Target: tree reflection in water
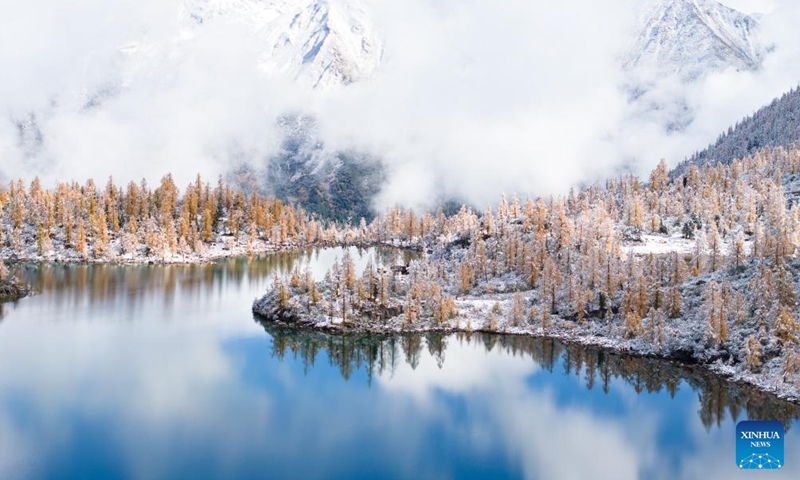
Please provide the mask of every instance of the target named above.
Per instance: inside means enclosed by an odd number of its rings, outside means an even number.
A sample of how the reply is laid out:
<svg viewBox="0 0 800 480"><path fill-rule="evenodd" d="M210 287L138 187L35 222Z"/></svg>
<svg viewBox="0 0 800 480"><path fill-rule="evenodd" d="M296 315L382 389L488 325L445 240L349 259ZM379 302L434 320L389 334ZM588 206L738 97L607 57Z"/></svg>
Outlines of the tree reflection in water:
<svg viewBox="0 0 800 480"><path fill-rule="evenodd" d="M254 283L267 286L275 275L288 275L296 267L302 271L308 265L316 266L315 272L323 273L330 266L319 260L320 255L326 255L332 263L333 256L343 256L343 249L338 248L329 250L310 249L276 253L259 256L226 258L208 264L180 265L119 265L22 262L11 266L11 273L29 285L37 292L47 294L48 300L59 306L68 306L78 304L97 305L124 302L135 306L149 296L140 293L159 294L166 305L170 305L178 291L185 295L205 296L212 293L221 293L231 287L242 287ZM407 262L418 254L390 248L359 249L352 247L356 258L373 256L377 265L389 265L399 262Z"/></svg>
<svg viewBox="0 0 800 480"><path fill-rule="evenodd" d="M668 361L614 354L595 348L564 344L554 340L528 337L479 333L444 334L439 332L393 335L351 334L346 335L294 329L273 324L256 317L255 321L263 326L272 339L272 354L282 360L287 354L301 359L306 371L313 367L321 351L325 351L330 362L336 366L347 381L356 370L364 369L369 383L377 375L394 372L401 360L414 368L418 366L421 352L425 347L441 368L445 361L448 342L475 343L483 344L487 350L500 349L507 354L529 358L548 371L562 370L565 374L584 378L586 389L593 390L599 388L608 395L612 380L619 379L632 386L637 394L666 392L673 398L679 388L688 387L698 394L700 408L697 414L706 429L722 425L728 416L734 423L745 417L752 420L777 420L783 422L788 430L792 422L800 416L800 406L780 399L747 386L732 383L694 367L681 366Z"/></svg>

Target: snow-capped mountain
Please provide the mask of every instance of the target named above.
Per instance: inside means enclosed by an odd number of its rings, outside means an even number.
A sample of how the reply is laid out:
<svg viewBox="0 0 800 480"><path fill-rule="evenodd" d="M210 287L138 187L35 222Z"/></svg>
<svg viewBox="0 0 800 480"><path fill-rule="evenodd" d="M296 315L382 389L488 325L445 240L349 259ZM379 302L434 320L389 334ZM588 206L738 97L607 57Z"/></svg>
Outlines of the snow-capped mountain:
<svg viewBox="0 0 800 480"><path fill-rule="evenodd" d="M765 51L758 38L758 23L754 18L712 0L651 0L643 6L639 21L640 34L634 40L622 63L627 70L649 70L657 75L678 75L684 81L695 80L711 72L724 70L732 67L740 71L755 70L760 67Z"/></svg>
<svg viewBox="0 0 800 480"><path fill-rule="evenodd" d="M199 28L206 21L221 17L247 23L263 41L263 49L258 60L259 66L268 76L281 76L316 88L348 84L371 76L379 66L383 55L383 41L374 27L368 12L362 4L355 0L187 0L186 11L191 19Z"/></svg>
<svg viewBox="0 0 800 480"><path fill-rule="evenodd" d="M159 72L167 71L197 39L218 26L241 31L256 41L244 47L254 52L253 61L267 78L276 78L315 88L325 88L352 83L370 77L381 63L384 47L382 38L376 30L364 5L357 0L183 0L177 12L178 17L177 28L171 41L155 43L146 35L121 48L129 76L152 70Z"/></svg>

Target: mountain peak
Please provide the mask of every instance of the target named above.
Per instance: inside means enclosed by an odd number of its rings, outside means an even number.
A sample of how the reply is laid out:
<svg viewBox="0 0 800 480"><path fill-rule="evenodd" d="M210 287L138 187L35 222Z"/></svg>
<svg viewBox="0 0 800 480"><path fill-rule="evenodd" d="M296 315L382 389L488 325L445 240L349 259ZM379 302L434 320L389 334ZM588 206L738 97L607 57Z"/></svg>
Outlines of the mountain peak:
<svg viewBox="0 0 800 480"><path fill-rule="evenodd" d="M351 83L371 76L379 66L383 55L383 42L373 26L365 6L356 0L185 0L182 15L189 30L202 29L205 23L216 21L234 21L248 26L261 42L258 65L267 76L280 77L316 88L324 88Z"/></svg>
<svg viewBox="0 0 800 480"><path fill-rule="evenodd" d="M732 67L738 70L756 70L761 66L764 50L757 40L758 22L752 17L712 0L653 0L644 4L640 20L641 33L635 40L623 62L626 69L631 70L641 68L653 69L659 74L676 74L685 80L695 80L712 71L721 71Z"/></svg>

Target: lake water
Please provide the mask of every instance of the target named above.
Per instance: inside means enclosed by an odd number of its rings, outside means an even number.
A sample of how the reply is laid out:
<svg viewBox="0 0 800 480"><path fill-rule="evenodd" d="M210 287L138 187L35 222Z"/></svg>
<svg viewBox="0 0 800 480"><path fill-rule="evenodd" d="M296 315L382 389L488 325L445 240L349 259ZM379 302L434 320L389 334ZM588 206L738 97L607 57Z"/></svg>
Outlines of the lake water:
<svg viewBox="0 0 800 480"><path fill-rule="evenodd" d="M549 479L800 478L800 436L796 433L800 407L665 362L628 358L542 340L490 335L336 336L288 330L258 323L250 312L251 301L266 290L275 274L285 274L295 265L311 265L318 279L342 250L224 260L209 266L103 266L27 265L15 267L40 294L0 308L0 479L312 479L316 478L359 479L536 478ZM735 464L735 423L749 418L785 421L786 468L768 473L739 472ZM381 263L397 262L394 251L353 251L361 266L371 254Z"/></svg>

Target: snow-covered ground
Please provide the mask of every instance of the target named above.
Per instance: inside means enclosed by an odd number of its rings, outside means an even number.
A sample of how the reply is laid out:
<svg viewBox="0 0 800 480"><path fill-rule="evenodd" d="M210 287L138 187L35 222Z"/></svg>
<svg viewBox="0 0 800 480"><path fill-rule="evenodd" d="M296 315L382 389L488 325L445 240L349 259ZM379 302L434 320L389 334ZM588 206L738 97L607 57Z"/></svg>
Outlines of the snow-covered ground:
<svg viewBox="0 0 800 480"><path fill-rule="evenodd" d="M141 245L137 246L134 252L124 252L122 238L111 238L106 252L102 254L95 254L91 247L87 247L87 253L81 254L71 247L67 247L56 237L51 246L41 253L34 237L28 234L21 249L13 249L7 245L0 247L0 259L15 261L81 262L96 263L145 264L181 264L204 263L220 258L267 253L297 249L311 245L292 242L280 244L257 239L249 244L243 235L237 242L232 236L218 235L213 243L199 245L198 248L175 252L165 249L161 252L151 251Z"/></svg>
<svg viewBox="0 0 800 480"><path fill-rule="evenodd" d="M770 320L759 319L737 311L736 302L744 302L740 309L744 313L752 299L754 286L765 271L773 289L780 290L780 269L784 269L788 283L800 277L800 261L792 261L781 267L775 267L767 260L751 258L738 268L729 267L689 277L680 285L681 313L676 318L644 317L633 335L615 307L613 313L587 312L583 320L554 313L543 320L544 309L550 309L547 299L543 300L540 292L527 286L524 280L511 273L479 281L469 294L454 297L455 311L447 320L435 319L436 297L421 301L420 312L410 319L408 314L411 277L393 272L384 272L392 292L384 301L357 299L354 293L348 295L347 321L343 322L341 311L342 299L334 294L336 280L329 279L316 285L321 299L316 304L312 302L306 286L284 287L289 289L288 301L281 307L277 288L253 303L253 311L267 319L299 327L322 330L388 333L438 331L477 331L553 338L568 342L600 347L622 353L663 358L703 366L736 382L744 382L793 402L800 402L800 376L792 372L792 362L797 362L800 370L800 357L792 343L783 344ZM623 247L629 255L661 255L673 252L692 254L703 241L685 239L674 233L670 235L644 235L641 242ZM708 309L708 288L711 283L723 290L727 330L725 341L716 342L711 331ZM456 268L460 254L468 251L440 245L435 253L419 262L420 268ZM747 364L747 343L750 338L758 339L761 365L754 369ZM767 296L764 318L774 319L777 315L778 301ZM443 259L444 251L453 261L430 267L432 257ZM455 270L449 273L450 278L456 278ZM763 328L769 323L770 335ZM411 266L412 276L415 271L416 263Z"/></svg>
<svg viewBox="0 0 800 480"><path fill-rule="evenodd" d="M689 254L696 250L696 241L685 239L681 234L676 232L671 235L642 235L642 242L631 242L624 244L622 248L624 252L635 255L657 254L665 254L674 252L685 254Z"/></svg>
<svg viewBox="0 0 800 480"><path fill-rule="evenodd" d="M544 329L538 319L531 322L528 318L517 324L511 321L507 313L513 308L514 294L497 294L462 298L456 301L458 314L454 319L439 323L429 319L408 323L404 315L399 315L383 321L351 321L343 323L341 316L333 316L318 310L313 317L301 312L304 300L294 292L292 296L293 306L276 316L275 297L269 294L255 301L253 307L254 312L268 319L296 327L327 331L389 333L438 331L453 332L482 332L552 338L566 342L598 347L624 354L660 358L701 365L731 381L745 383L789 401L800 402L800 382L787 378L781 362L777 359L764 365L763 369L757 373L750 372L740 363L734 364L732 355L726 361L724 352L711 349L705 350L697 343L697 336L704 336L705 326L698 323L694 316L689 319L672 319L665 327L664 343L658 346L644 337L626 338L620 322L607 323L601 320L593 319L581 323L556 317L552 317L550 326ZM751 329L743 327L740 332L732 332L737 336L746 336ZM526 304L535 297L534 292L525 292Z"/></svg>

